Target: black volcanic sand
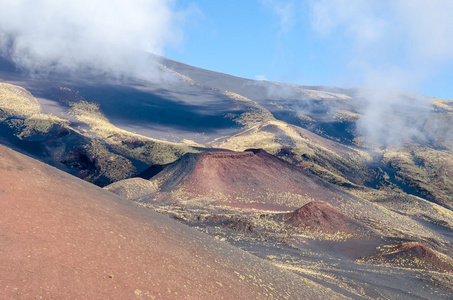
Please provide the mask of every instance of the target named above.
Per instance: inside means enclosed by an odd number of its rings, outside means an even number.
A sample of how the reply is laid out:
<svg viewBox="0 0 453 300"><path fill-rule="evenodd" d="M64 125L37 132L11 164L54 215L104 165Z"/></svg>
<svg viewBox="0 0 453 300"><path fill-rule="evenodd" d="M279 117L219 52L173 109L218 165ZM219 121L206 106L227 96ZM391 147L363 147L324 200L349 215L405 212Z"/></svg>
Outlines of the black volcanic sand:
<svg viewBox="0 0 453 300"><path fill-rule="evenodd" d="M100 104L101 112L116 126L128 131L159 139L179 142L184 139L190 139L200 143L211 140L220 136L237 134L243 126L224 116L234 110L232 101L219 90L186 83L174 77L166 79L162 78L156 83L139 81L134 79L123 78L119 80L111 79L105 76L88 76L84 79L62 74L49 74L45 77L36 76L32 77L16 69L6 59L0 58L0 74L3 81L9 82L23 87L30 91L39 101L42 107L42 112L56 115L72 121L77 121L67 113L69 101L77 101L84 100ZM238 115L245 111L237 110ZM168 77L170 74L162 74ZM150 64L154 63L151 59Z"/></svg>
<svg viewBox="0 0 453 300"><path fill-rule="evenodd" d="M206 143L220 137L233 135L239 133L243 127L225 116L229 113L240 114L251 109L248 107L238 108L232 99L223 94L224 91L231 91L247 97L273 113L277 118L300 127L300 118L293 116L298 111L312 111L325 116L325 104L317 108L320 104L298 90L298 88L323 89L319 87L295 87L291 85L245 79L201 69L160 57L158 61L169 68L195 81L189 84L162 70L161 78L148 82L130 78L112 79L102 74L82 76L59 74L48 74L44 77L36 76L31 77L17 69L5 59L0 58L0 71L1 79L21 86L27 89L40 101L43 113L51 113L73 121L67 113L67 101L84 100L99 103L103 114L116 126L125 130L155 138L179 142L184 139L190 139L200 143ZM289 111L280 109L270 103L275 100L282 101L283 106L288 107ZM347 89L325 88L334 92L353 93ZM149 59L151 68L155 63L155 57ZM70 88L71 92L59 90L61 87ZM330 126L331 119L324 126ZM241 102L241 106L247 105Z"/></svg>
<svg viewBox="0 0 453 300"><path fill-rule="evenodd" d="M327 113L336 111L335 107L336 103L333 101L326 106L324 102L313 99L309 96L301 92L301 89L329 92L343 94L353 98L349 98L345 101L343 106L349 107L352 103L359 109L364 103L354 98L357 94L357 90L352 88L345 88L314 86L305 86L265 81L252 80L215 72L198 68L182 63L168 59L162 59L161 63L171 69L192 79L207 88L232 91L257 102L259 105L268 110L278 119L293 125L302 126L304 121L298 115L298 113L307 114L318 120L315 126L319 131L330 137L334 137L348 144L353 140L354 136L352 133L355 129L355 124L350 122L340 122L332 118ZM342 102L341 98L336 100ZM276 100L279 105L275 105Z"/></svg>
<svg viewBox="0 0 453 300"><path fill-rule="evenodd" d="M283 270L225 243L221 242L154 212L123 200L108 192L23 155L1 146L0 151L0 270L0 298L27 299L35 298L134 299L153 297L164 299L221 299L261 299L268 298L289 299L316 298L320 299L340 297L327 289L293 273Z"/></svg>
<svg viewBox="0 0 453 300"><path fill-rule="evenodd" d="M169 140L179 141L183 138L175 138L179 135L200 142L204 141L203 137L229 135L239 132L240 126L230 119L224 116L232 110L230 100L225 96L215 91L180 84L172 90L172 85L166 88L149 86L141 89L133 86L117 85L77 86L73 88L79 91L82 95L99 103L102 111L113 124L123 129L156 138L165 137Z"/></svg>

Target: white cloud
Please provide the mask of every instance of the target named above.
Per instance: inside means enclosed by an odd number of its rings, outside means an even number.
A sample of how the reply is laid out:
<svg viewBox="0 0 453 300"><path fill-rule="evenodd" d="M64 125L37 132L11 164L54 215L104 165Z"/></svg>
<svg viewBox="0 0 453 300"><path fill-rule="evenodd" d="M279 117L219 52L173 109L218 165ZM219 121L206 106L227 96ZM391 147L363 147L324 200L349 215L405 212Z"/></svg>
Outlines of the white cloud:
<svg viewBox="0 0 453 300"><path fill-rule="evenodd" d="M256 75L255 78L256 80L261 81L266 81L268 80L266 76L264 75Z"/></svg>
<svg viewBox="0 0 453 300"><path fill-rule="evenodd" d="M339 0L335 1L329 0L311 1L312 17L312 25L315 30L324 35L330 34L334 31L343 31L344 34L354 36L358 42L363 43L378 42L384 35L386 29L384 9L382 2L372 1L348 0Z"/></svg>
<svg viewBox="0 0 453 300"><path fill-rule="evenodd" d="M384 76L383 80L388 81L388 74L382 71L386 68L392 69L399 68L405 70L410 80L405 80L407 84L416 85L431 76L440 63L453 63L453 36L451 32L453 25L453 1L447 0L434 0L430 1L418 0L386 0L374 1L352 0L320 0L311 2L311 23L314 30L324 37L340 36L344 38L344 42L350 50L349 59L351 66L362 67L360 76L367 80L368 73L376 71ZM369 74L376 80L377 74ZM420 76L420 72L424 72L426 76Z"/></svg>
<svg viewBox="0 0 453 300"><path fill-rule="evenodd" d="M133 72L135 68L141 68L140 63L143 51L161 54L165 46L176 42L180 39L182 32L178 25L179 15L173 8L173 1L165 0L76 0L0 0L1 7L0 14L0 48L3 53L7 52L20 67L33 71L49 71L49 65L54 69L73 70L87 67L100 69L104 71L125 72Z"/></svg>
<svg viewBox="0 0 453 300"><path fill-rule="evenodd" d="M406 38L409 39L411 50L415 52L417 57L426 61L442 61L453 60L453 36L452 32L453 26L453 1L447 0L432 0L428 1L414 0L400 0L396 2L395 9L398 13L398 16L404 29L404 34L407 34Z"/></svg>
<svg viewBox="0 0 453 300"><path fill-rule="evenodd" d="M280 29L282 33L287 33L292 30L295 25L296 21L296 2L294 1L268 0L261 0L261 3L266 6L273 10L274 13L279 17L280 21Z"/></svg>
<svg viewBox="0 0 453 300"><path fill-rule="evenodd" d="M417 117L428 118L428 98L413 98L411 103L396 90L416 90L422 83L438 73L447 66L453 67L453 35L451 31L453 27L453 0L382 0L376 1L354 0L319 0L310 2L312 28L322 37L327 39L341 37L345 46L348 65L353 74L347 74L357 83L376 88L363 93L364 100L368 103L363 112L363 117L358 124L359 130L374 141L393 144L397 141L403 141L420 134L413 122L407 123L403 115L395 110L396 105L407 105L412 111L417 110Z"/></svg>

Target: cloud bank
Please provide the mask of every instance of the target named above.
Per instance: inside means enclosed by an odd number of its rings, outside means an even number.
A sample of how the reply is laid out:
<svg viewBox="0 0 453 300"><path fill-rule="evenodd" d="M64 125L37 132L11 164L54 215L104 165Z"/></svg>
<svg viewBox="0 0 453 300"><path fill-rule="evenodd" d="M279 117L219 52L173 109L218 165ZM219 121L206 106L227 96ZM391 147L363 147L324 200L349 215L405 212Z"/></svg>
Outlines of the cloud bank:
<svg viewBox="0 0 453 300"><path fill-rule="evenodd" d="M89 69L120 74L132 74L145 71L149 67L142 64L146 53L161 54L166 46L177 43L182 37L181 25L183 13L175 11L173 1L167 0L79 0L75 1L63 0L0 0L0 52L7 56L19 67L34 73L54 71L75 71L83 69Z"/></svg>
<svg viewBox="0 0 453 300"><path fill-rule="evenodd" d="M339 59L346 60L345 76L354 84L373 88L362 90L361 97L367 104L358 123L358 130L371 141L387 145L401 144L424 134L413 120L415 116L420 120L430 118L429 97L408 97L399 90L419 91L421 84L449 67L453 67L453 36L451 32L453 25L453 1L445 0L386 0L374 1L352 0L318 0L310 2L312 28L321 38L336 39L338 43L343 43L344 53L339 53Z"/></svg>
<svg viewBox="0 0 453 300"><path fill-rule="evenodd" d="M281 34L287 33L293 29L295 25L296 21L296 11L297 3L293 0L289 1L271 0L260 0L261 4L266 6L273 10L275 14L279 17L280 25L279 23Z"/></svg>
<svg viewBox="0 0 453 300"><path fill-rule="evenodd" d="M453 37L451 30L453 23L451 16L453 12L453 2L448 0L388 0L372 1L350 0L319 0L311 2L311 16L313 29L322 36L330 38L337 36L343 37L348 50L345 54L351 68L360 76L364 78L362 84L369 85L379 79L389 86L412 88L441 70L443 65L453 63ZM410 77L404 80L403 76Z"/></svg>

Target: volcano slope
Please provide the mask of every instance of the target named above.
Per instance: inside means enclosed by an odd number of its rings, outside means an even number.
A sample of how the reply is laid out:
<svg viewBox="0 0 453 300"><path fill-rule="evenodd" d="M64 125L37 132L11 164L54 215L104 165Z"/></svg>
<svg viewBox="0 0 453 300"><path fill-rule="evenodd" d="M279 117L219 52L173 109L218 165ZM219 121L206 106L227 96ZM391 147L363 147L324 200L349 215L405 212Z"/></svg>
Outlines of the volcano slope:
<svg viewBox="0 0 453 300"><path fill-rule="evenodd" d="M414 268L409 265L388 265L377 259L359 259L365 257L378 257L384 250L409 241L434 249L443 265L449 265L448 260L444 262L444 258L453 255L451 244L452 238L444 226L433 226L397 212L382 205L368 201L347 192L307 171L286 162L262 150L248 150L244 152L219 151L187 154L150 179L151 187L158 189L154 193L146 191L140 196L140 190L129 181L121 181L112 186L121 186L121 193L132 195L131 199L157 211L167 214L176 219L263 258L278 266L319 281L328 283L335 291L348 294L356 298L391 298L396 296L409 299L416 296L441 299L451 291L453 281L448 267L437 273L438 269L428 268L429 264L421 264L422 268ZM432 203L424 203L438 212L431 212L432 218L445 220L446 224L453 224L453 219L448 210ZM438 285L434 294L414 287L421 278L431 287ZM404 252L400 254L408 260L412 259L409 252ZM415 207L423 202L412 200ZM394 277L403 278L395 285Z"/></svg>
<svg viewBox="0 0 453 300"><path fill-rule="evenodd" d="M179 197L179 201L186 200L192 203L200 202L204 203L208 202L214 205L224 205L234 207L276 210L284 210L295 209L314 199L340 203L341 199L354 197L353 196L317 177L262 150L257 149L240 152L220 151L189 154L167 167L150 180L160 189L159 194L155 198L170 202L172 197Z"/></svg>
<svg viewBox="0 0 453 300"><path fill-rule="evenodd" d="M415 242L450 256L453 225L451 178L453 162L451 131L453 119L453 101L431 98L424 115L413 105L419 96L405 95L406 103L397 105L396 119L417 129L421 133L397 147L367 140L363 132L356 130L370 103L357 89L329 87L313 87L245 79L209 71L162 58L149 61L149 69L157 68L154 78L113 77L108 74L49 74L31 77L4 59L0 59L0 142L95 184L101 186L120 181L113 190L128 198L145 201L149 207L177 218L272 262L360 298L402 298L416 295L427 298L446 294L439 286L447 286L448 275L423 274L360 264L353 259L378 254L379 250L409 242ZM239 195L234 186L220 188L223 183L201 177L200 187L192 173L200 156L191 154L174 163L186 154L224 150L242 151L250 148L260 148L294 165L298 172L285 165L263 161L263 166L253 166L258 157L250 157L252 164L235 165L246 170L229 174L248 174L253 180L244 177L235 183L245 196ZM364 225L366 234L364 241L326 231L294 230L282 221L282 214L298 209L313 201L323 201L355 221ZM151 184L136 180L120 182L152 166L151 175L168 164L182 176L168 181L152 179ZM267 164L277 166L266 170L284 178L268 175L254 179L249 169L264 171ZM419 279L429 282L432 293L421 289ZM395 284L395 277L404 278L404 284ZM384 129L393 129L390 122L383 122ZM153 192L164 183L169 188ZM208 169L197 174L213 175ZM256 243L246 239L258 235ZM286 176L278 168L290 172ZM289 192L275 184L290 188ZM254 188L254 181L263 188ZM296 185L297 180L308 185ZM225 167L234 166L230 161ZM276 246L273 241L282 242Z"/></svg>
<svg viewBox="0 0 453 300"><path fill-rule="evenodd" d="M275 157L262 150L250 150L239 153L220 151L185 155L182 159L167 167L150 180L160 188L160 194L155 199L177 196L193 203L199 201L203 203L207 201L215 205L224 205L243 208L254 208L276 210L286 210L296 208L309 199L336 199L346 195L343 191L307 173L303 172L298 168Z"/></svg>
<svg viewBox="0 0 453 300"><path fill-rule="evenodd" d="M371 140L358 128L370 105L370 92L354 88L316 87L245 79L201 69L161 57L151 57L148 62L150 69L156 70L153 78L140 79L124 76L117 78L108 74L49 74L31 77L17 68L6 58L0 58L0 98L15 99L19 102L0 100L0 121L1 143L23 151L65 171L102 186L136 175L151 165L172 163L187 153L209 151L214 147L237 151L253 148L262 148L268 152L309 171L339 186L349 189L365 186L386 191L388 201L402 191L451 208L452 199L453 141L451 127L453 120L453 101L429 98L420 101L421 96L404 93L395 96L402 102L393 106L388 117L378 127L392 133L392 118L414 129L417 135L404 140L400 147ZM11 103L21 104L11 110ZM17 89L11 89L7 84L14 84Z"/></svg>
<svg viewBox="0 0 453 300"><path fill-rule="evenodd" d="M269 298L288 299L344 297L322 286L274 266L226 243L219 241L161 215L119 198L115 195L28 157L1 146L0 151L0 212L0 294L2 299L61 298L108 299L178 299L210 299L258 299Z"/></svg>
<svg viewBox="0 0 453 300"><path fill-rule="evenodd" d="M195 154L187 154L174 163L169 165L150 180L158 190L156 193L135 198L138 202L156 201L177 204L197 208L201 207L226 208L239 209L244 211L252 210L275 213L295 210L312 201L324 201L348 216L377 228L385 235L402 237L400 233L394 229L399 228L410 237L414 235L426 239L437 236L436 233L411 219L396 213L382 206L363 199L345 191L334 185L310 173L280 159L260 149L239 152L228 152L224 151L206 152Z"/></svg>

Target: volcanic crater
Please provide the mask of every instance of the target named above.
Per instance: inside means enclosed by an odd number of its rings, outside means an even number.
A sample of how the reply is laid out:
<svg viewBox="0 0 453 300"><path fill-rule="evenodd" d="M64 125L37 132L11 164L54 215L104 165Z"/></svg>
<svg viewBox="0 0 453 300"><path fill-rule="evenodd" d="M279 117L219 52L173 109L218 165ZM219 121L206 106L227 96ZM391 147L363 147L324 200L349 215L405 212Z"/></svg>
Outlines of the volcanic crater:
<svg viewBox="0 0 453 300"><path fill-rule="evenodd" d="M315 200L334 202L338 199L352 196L335 186L302 169L284 161L260 149L251 149L243 152L215 152L191 153L184 155L181 159L170 165L151 179L160 188L160 192L155 195L155 199L165 201L177 201L176 196L180 199L193 199L188 201L195 204L196 200L208 200L212 205L279 211L293 210L308 202Z"/></svg>

